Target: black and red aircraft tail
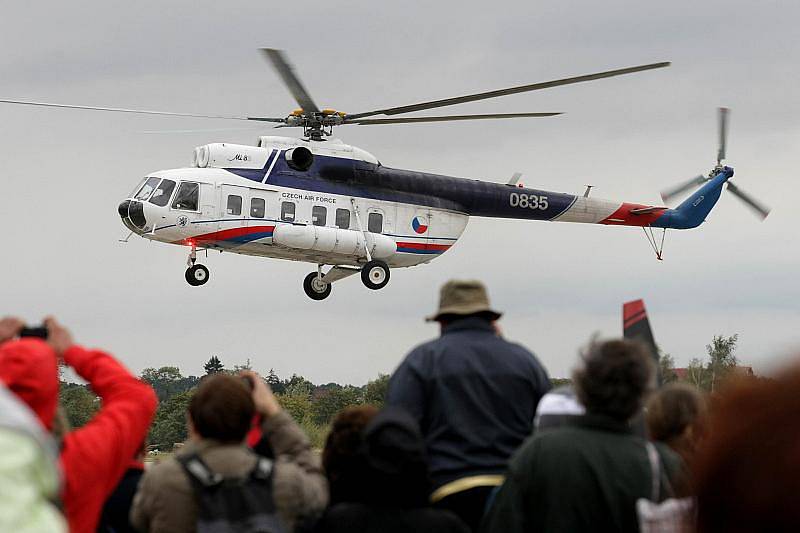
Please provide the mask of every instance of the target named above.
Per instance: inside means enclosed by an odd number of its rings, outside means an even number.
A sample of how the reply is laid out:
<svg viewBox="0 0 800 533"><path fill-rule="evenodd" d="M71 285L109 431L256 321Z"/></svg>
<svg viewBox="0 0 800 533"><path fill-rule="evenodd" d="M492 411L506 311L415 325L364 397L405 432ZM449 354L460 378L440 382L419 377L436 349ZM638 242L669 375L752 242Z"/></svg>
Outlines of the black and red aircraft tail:
<svg viewBox="0 0 800 533"><path fill-rule="evenodd" d="M623 336L627 339L638 340L646 344L650 349L656 362L658 362L659 354L649 322L643 299L627 302L623 304Z"/></svg>

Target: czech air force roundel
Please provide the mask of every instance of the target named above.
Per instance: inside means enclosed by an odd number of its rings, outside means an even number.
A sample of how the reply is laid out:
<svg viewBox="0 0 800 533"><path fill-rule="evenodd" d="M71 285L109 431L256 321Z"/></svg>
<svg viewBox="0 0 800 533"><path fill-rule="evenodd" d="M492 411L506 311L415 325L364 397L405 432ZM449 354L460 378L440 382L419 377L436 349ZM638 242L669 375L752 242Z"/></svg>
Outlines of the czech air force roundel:
<svg viewBox="0 0 800 533"><path fill-rule="evenodd" d="M427 231L428 227L428 222L426 217L417 216L412 219L412 227L417 234L423 234Z"/></svg>

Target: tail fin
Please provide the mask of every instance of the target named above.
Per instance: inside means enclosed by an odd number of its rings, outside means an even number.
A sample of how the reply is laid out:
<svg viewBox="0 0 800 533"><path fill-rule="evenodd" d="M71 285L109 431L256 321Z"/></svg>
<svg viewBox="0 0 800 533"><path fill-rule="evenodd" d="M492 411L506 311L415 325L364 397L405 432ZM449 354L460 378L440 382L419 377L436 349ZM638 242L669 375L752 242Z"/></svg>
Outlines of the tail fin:
<svg viewBox="0 0 800 533"><path fill-rule="evenodd" d="M665 223L662 227L681 229L695 228L701 224L718 201L724 184L735 174L731 167L723 167L715 176L683 202L676 208L668 212L669 216L664 218Z"/></svg>
<svg viewBox="0 0 800 533"><path fill-rule="evenodd" d="M650 349L656 363L658 366L659 358L659 351L656 345L643 300L639 299L634 301L627 302L623 304L623 337L632 340L637 340L643 343ZM659 384L661 381L661 376L659 376Z"/></svg>

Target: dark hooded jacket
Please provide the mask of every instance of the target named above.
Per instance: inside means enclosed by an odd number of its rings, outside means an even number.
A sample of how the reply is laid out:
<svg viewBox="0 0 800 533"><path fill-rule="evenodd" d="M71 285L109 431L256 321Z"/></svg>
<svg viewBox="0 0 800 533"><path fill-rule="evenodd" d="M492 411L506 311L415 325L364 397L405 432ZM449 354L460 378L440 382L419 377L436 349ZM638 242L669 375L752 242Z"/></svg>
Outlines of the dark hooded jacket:
<svg viewBox="0 0 800 533"><path fill-rule="evenodd" d="M465 533L469 531L457 516L448 511L439 510L426 506L430 487L424 442L416 422L401 409L387 408L376 416L364 429L362 445L359 454L361 462L360 467L355 469L353 475L361 478L354 481L361 486L360 494L352 494L353 501L341 502L330 507L316 528L317 533L342 533L356 531L368 533L432 532L453 533Z"/></svg>
<svg viewBox="0 0 800 533"><path fill-rule="evenodd" d="M635 503L639 498L662 500L674 495L673 490L679 480L682 466L679 457L659 442L654 445L659 457L657 491L653 493L654 479L644 437L635 435L630 425L596 413L573 417L560 427L538 432L521 447L511 461L505 483L500 489L482 525L482 533L520 533L535 531L574 533L579 532L634 532L639 531Z"/></svg>

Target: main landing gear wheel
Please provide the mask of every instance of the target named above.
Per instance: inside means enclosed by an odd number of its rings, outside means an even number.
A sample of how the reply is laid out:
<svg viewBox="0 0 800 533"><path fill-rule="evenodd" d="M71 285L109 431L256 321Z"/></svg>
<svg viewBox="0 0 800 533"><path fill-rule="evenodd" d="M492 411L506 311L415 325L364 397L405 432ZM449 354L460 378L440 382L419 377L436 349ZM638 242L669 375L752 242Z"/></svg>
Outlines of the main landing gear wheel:
<svg viewBox="0 0 800 533"><path fill-rule="evenodd" d="M308 297L314 300L323 300L331 294L332 285L323 281L322 280L318 272L312 272L305 277L303 284L304 290Z"/></svg>
<svg viewBox="0 0 800 533"><path fill-rule="evenodd" d="M204 265L196 264L186 269L185 278L188 283L193 286L199 286L205 284L209 278L209 270Z"/></svg>
<svg viewBox="0 0 800 533"><path fill-rule="evenodd" d="M383 288L388 284L390 277L390 271L388 266L385 262L377 260L373 260L366 263L361 270L361 278L364 285L371 290L377 290Z"/></svg>

